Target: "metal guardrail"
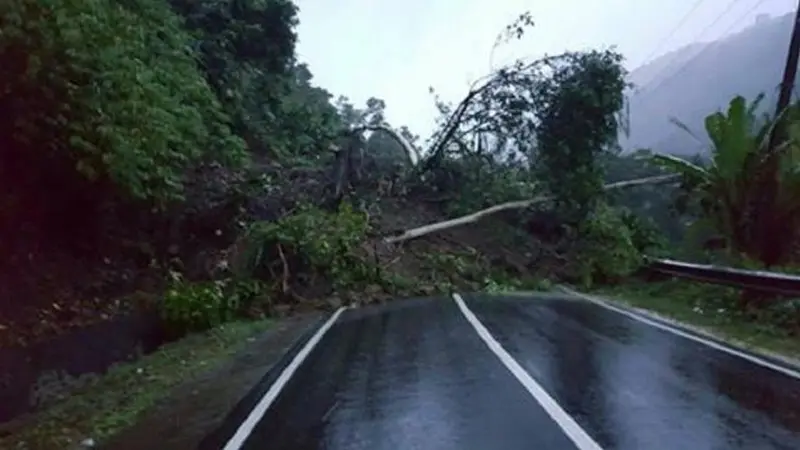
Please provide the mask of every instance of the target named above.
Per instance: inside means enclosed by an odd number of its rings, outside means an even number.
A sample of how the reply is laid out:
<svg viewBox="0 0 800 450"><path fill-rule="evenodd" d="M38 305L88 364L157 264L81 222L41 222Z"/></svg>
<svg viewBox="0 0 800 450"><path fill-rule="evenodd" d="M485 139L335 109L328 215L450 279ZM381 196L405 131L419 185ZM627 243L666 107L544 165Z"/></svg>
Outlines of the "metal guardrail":
<svg viewBox="0 0 800 450"><path fill-rule="evenodd" d="M762 271L738 269L720 266L696 264L672 260L663 259L645 258L648 263L647 270L683 278L710 283L785 295L800 296L800 276L782 273Z"/></svg>

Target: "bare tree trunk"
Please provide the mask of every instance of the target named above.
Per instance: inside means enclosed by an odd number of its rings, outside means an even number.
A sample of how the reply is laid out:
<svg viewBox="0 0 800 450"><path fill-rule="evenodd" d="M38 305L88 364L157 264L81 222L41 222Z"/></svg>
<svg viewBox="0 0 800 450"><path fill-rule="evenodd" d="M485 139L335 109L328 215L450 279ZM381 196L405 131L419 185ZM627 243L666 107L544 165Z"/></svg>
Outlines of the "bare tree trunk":
<svg viewBox="0 0 800 450"><path fill-rule="evenodd" d="M396 243L420 237L424 235L461 225L477 222L484 217L506 210L513 209L520 209L544 202L550 201L554 198L547 196L543 196L532 199L509 202L497 205L460 217L407 230L401 234L384 238L384 242L389 243ZM681 176L678 174L669 174L638 179L622 181L605 185L604 190L612 190L651 184L661 184L670 183L675 181Z"/></svg>
<svg viewBox="0 0 800 450"><path fill-rule="evenodd" d="M420 151L416 148L401 135L386 124L380 124L376 125L372 125L361 127L354 131L359 132L363 130L378 131L382 131L388 134L398 142L404 149L407 155L409 162L413 167L415 165L420 161L421 157Z"/></svg>

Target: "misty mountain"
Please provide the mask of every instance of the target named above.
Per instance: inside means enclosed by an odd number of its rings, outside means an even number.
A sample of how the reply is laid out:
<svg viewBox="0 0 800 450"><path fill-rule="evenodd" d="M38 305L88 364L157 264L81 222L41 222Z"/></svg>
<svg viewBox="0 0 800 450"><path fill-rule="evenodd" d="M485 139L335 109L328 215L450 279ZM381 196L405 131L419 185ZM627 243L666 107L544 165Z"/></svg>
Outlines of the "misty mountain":
<svg viewBox="0 0 800 450"><path fill-rule="evenodd" d="M710 43L695 43L660 57L630 73L629 80L637 87L630 94L630 136L620 142L626 150L645 147L661 152L680 154L694 154L707 148L707 143L701 143L669 121L671 116L684 123L697 135L705 139L704 118L712 112L726 108L731 98L739 94L752 101L761 92L767 96L761 104L765 111L771 111L774 106L784 65L793 22L793 13L778 17L759 16L751 26L737 33Z"/></svg>

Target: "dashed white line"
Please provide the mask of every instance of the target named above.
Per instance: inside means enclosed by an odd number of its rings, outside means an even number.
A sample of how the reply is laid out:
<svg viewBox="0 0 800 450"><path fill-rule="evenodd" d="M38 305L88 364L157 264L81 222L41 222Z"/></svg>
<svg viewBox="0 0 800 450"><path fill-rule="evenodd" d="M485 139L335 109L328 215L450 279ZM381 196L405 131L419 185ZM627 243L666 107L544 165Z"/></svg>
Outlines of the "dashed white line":
<svg viewBox="0 0 800 450"><path fill-rule="evenodd" d="M462 313L475 330L479 336L507 368L556 423L579 450L602 450L599 444L595 441L560 406L497 341L469 308L459 294L454 293L453 298Z"/></svg>
<svg viewBox="0 0 800 450"><path fill-rule="evenodd" d="M612 305L607 302L562 286L562 290L567 293L638 321L657 328L703 344L715 349L746 360L750 362L778 372L793 378L800 379L800 372L779 365L753 355L742 352L735 349L704 338L664 324L646 317Z"/></svg>
<svg viewBox="0 0 800 450"><path fill-rule="evenodd" d="M260 420L299 367L318 343L339 317L347 308L341 307L324 323L297 354L290 363L281 373L248 416L242 423L237 430L224 447L224 450L239 450Z"/></svg>

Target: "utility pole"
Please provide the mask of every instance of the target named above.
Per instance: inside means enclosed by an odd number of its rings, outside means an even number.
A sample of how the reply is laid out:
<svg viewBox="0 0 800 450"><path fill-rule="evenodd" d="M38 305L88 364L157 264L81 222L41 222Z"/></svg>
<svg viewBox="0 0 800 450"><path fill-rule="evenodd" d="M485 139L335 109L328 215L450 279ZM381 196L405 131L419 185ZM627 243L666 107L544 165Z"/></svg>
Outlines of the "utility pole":
<svg viewBox="0 0 800 450"><path fill-rule="evenodd" d="M765 264L767 268L780 262L781 246L787 245L779 239L781 226L779 219L775 214L775 203L779 187L777 176L779 170L780 156L776 153L776 149L784 134L784 118L782 114L789 105L793 88L795 83L800 53L800 0L795 10L795 18L777 103L774 127L770 136L766 153L766 159L761 174L756 174L761 180L759 190L760 194L755 206L757 228L756 232L761 262Z"/></svg>
<svg viewBox="0 0 800 450"><path fill-rule="evenodd" d="M800 2L799 0L795 13L795 18L784 70L783 76L780 87L779 96L776 109L776 118L788 107L791 99L792 90L795 83L798 66L798 59L800 55ZM770 151L777 144L775 136L781 133L776 132L771 136L770 143Z"/></svg>

